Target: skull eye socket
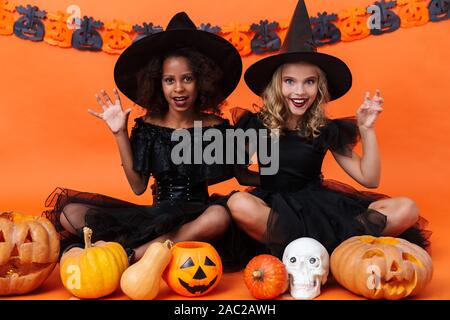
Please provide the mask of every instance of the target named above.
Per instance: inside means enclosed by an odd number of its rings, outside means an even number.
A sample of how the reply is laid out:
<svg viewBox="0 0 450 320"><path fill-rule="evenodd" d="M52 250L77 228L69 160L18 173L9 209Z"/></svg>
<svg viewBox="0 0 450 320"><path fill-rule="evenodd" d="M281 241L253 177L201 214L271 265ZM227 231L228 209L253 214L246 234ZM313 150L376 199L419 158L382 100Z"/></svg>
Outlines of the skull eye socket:
<svg viewBox="0 0 450 320"><path fill-rule="evenodd" d="M289 261L291 262L289 263L296 263L297 259L295 257L291 257Z"/></svg>
<svg viewBox="0 0 450 320"><path fill-rule="evenodd" d="M310 266L315 267L319 267L320 263L320 260L316 257L312 256L314 257L310 257L308 261L310 265Z"/></svg>

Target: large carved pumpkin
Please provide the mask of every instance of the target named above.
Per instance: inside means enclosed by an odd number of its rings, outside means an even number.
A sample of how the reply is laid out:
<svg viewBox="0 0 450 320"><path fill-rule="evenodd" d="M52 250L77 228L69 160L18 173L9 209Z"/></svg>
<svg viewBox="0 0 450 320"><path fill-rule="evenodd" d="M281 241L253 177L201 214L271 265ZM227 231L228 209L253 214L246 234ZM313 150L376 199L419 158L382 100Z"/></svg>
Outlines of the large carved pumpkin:
<svg viewBox="0 0 450 320"><path fill-rule="evenodd" d="M186 241L188 242L180 242L174 245L171 250L172 254L172 258L169 264L164 271L163 278L169 287L177 293L184 296L193 297L207 294L217 286L222 276L222 263L219 255L213 246L204 242Z"/></svg>
<svg viewBox="0 0 450 320"><path fill-rule="evenodd" d="M330 260L332 273L337 282L352 292L370 299L388 299L395 300L404 298L415 294L422 290L431 279L433 270L431 258L425 250L418 246L400 238L387 237L357 236L346 240L335 249Z"/></svg>
<svg viewBox="0 0 450 320"><path fill-rule="evenodd" d="M10 212L0 213L0 295L5 295L22 294L30 292L40 286L49 276L57 263L60 249L58 236L54 227L49 220L43 217L23 215L18 213Z"/></svg>

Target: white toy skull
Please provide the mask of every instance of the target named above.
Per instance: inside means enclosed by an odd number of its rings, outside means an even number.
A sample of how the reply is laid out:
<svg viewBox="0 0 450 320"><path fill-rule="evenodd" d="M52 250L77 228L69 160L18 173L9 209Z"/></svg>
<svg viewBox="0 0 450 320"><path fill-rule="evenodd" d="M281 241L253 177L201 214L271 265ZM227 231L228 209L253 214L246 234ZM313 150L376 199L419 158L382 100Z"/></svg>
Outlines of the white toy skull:
<svg viewBox="0 0 450 320"><path fill-rule="evenodd" d="M303 237L293 241L284 249L283 260L290 278L290 295L296 299L313 299L320 294L321 285L326 283L329 271L329 254L323 245L314 239Z"/></svg>

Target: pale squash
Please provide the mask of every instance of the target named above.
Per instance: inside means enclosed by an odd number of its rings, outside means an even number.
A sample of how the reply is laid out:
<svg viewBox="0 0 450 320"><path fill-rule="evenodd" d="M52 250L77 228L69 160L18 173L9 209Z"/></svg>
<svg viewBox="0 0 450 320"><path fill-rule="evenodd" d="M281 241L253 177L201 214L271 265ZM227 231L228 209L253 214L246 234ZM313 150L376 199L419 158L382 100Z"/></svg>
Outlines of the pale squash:
<svg viewBox="0 0 450 320"><path fill-rule="evenodd" d="M158 296L162 274L169 263L172 256L171 252L172 242L168 239L164 243L156 242L150 245L145 252L143 257L137 262L129 267L122 275L120 283L122 291L130 298L134 300L151 300Z"/></svg>

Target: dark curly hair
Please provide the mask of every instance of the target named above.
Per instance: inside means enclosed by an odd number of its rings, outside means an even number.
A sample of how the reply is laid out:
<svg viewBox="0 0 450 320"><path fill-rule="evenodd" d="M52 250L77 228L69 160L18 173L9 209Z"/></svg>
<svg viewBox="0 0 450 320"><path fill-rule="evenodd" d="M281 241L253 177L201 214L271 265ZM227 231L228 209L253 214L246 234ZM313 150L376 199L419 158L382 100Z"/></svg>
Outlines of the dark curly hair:
<svg viewBox="0 0 450 320"><path fill-rule="evenodd" d="M162 87L162 67L163 63L167 58L174 57L183 57L187 59L197 81L197 97L194 103L195 108L199 112L209 112L215 114L220 114L220 107L224 102L224 98L220 83L223 75L222 71L214 61L205 55L195 49L186 47L169 51L166 55L152 58L144 69L139 72L137 76L137 80L139 84L137 92L137 103L142 106L151 106L146 108L149 115L163 115L168 109L168 103L165 98Z"/></svg>

